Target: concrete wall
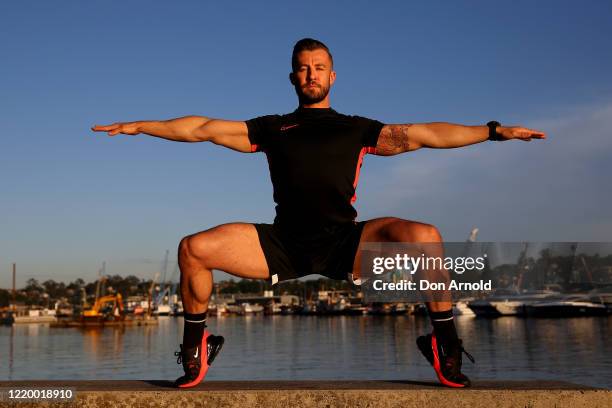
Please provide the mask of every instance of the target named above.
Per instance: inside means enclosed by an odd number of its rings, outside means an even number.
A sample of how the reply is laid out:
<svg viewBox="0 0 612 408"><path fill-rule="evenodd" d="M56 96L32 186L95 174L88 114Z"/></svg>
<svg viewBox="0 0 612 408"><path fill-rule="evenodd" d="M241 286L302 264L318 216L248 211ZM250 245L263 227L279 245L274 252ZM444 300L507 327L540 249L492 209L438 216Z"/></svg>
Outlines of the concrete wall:
<svg viewBox="0 0 612 408"><path fill-rule="evenodd" d="M488 407L601 407L612 406L612 391L592 388L557 382L477 382L473 388L456 390L441 387L434 383L397 381L314 381L284 382L266 381L240 382L210 381L190 390L176 390L169 381L18 381L14 382L0 382L4 398L0 405L10 407L32 407L37 406L60 407L233 407L245 408L258 406L268 408L283 407L431 407L467 408ZM77 398L71 402L16 402L6 400L6 388L73 388Z"/></svg>

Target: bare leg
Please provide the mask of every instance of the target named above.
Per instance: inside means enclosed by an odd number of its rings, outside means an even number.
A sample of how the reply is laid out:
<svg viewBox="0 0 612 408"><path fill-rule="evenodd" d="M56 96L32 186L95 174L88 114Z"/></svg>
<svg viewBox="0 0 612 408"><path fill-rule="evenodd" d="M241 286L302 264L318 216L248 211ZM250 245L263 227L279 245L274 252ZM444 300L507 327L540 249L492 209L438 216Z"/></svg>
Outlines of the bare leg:
<svg viewBox="0 0 612 408"><path fill-rule="evenodd" d="M222 225L184 238L180 242L178 254L181 277L181 293L185 312L183 341L177 362L182 362L185 374L175 381L175 386L182 388L189 388L197 385L205 378L208 368L223 345L223 336L213 336L205 330L207 309L213 286L212 270L217 269L242 278L264 279L270 276L266 260L260 245L258 235L254 225L243 223L234 223Z"/></svg>
<svg viewBox="0 0 612 408"><path fill-rule="evenodd" d="M442 239L441 235L435 226L418 222L389 217L370 220L366 224L363 230L360 242L395 242L418 243L441 243ZM452 301L439 301L437 302L426 302L428 309L433 312L444 311L452 310ZM361 259L361 255L358 250L355 259L353 269L354 276L359 276L360 272ZM429 256L438 256L441 254L431 252L436 250L435 245L431 245L426 247Z"/></svg>
<svg viewBox="0 0 612 408"><path fill-rule="evenodd" d="M208 309L208 303L212 292L213 284L212 270L217 269L238 277L254 279L267 279L270 275L263 251L260 245L258 235L254 225L243 223L233 223L218 226L211 229L188 236L182 239L179 246L178 256L181 275L180 285L183 305L186 312L191 314L202 313Z"/></svg>
<svg viewBox="0 0 612 408"><path fill-rule="evenodd" d="M471 385L468 377L461 373L461 355L463 351L461 340L458 338L452 313L452 304L449 291L443 295L443 301L431 301L426 303L434 330L432 334L417 337L417 347L432 365L441 383L450 387L465 387ZM431 225L394 218L381 218L368 221L365 226L362 233L361 242L392 242L433 243L421 247L426 256L437 257L443 255L441 242L442 238L437 228ZM435 273L435 278L437 282L448 281L448 271L441 267L441 270L427 271L428 274ZM354 263L353 273L358 275L360 270L361 257L358 250ZM468 355L472 361L472 357Z"/></svg>

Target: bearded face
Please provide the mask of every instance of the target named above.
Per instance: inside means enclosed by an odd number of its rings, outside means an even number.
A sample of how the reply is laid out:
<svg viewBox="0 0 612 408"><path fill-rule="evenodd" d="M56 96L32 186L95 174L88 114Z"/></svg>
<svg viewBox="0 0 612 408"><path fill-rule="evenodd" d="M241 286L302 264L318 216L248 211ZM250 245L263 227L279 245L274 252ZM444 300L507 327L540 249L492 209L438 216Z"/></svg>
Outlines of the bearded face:
<svg viewBox="0 0 612 408"><path fill-rule="evenodd" d="M335 73L332 69L332 63L328 53L322 49L316 49L311 51L302 51L297 56L297 63L291 76L291 80L300 101L300 105L309 105L316 104L323 101L328 97L331 86L335 78Z"/></svg>

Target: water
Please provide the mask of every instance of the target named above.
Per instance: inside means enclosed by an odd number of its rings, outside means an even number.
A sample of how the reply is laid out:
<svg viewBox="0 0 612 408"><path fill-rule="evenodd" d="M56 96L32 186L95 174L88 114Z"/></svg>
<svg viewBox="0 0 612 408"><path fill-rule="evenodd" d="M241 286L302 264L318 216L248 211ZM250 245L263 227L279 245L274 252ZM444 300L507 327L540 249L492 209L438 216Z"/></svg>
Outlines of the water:
<svg viewBox="0 0 612 408"><path fill-rule="evenodd" d="M288 316L261 316L245 317L208 318L211 333L224 335L227 341L207 377L211 380L264 380L380 379L431 380L435 378L432 369L416 348L415 337L429 331L428 319L414 316L385 317L363 316L314 317ZM182 338L182 318L160 318L160 326L95 329L52 329L47 325L20 325L0 327L0 378L4 380L67 379L148 379L173 380L182 373L173 354ZM477 360L475 365L464 359L464 372L474 379L557 380L612 389L612 317L557 319L527 319L508 317L489 320L458 316L455 321L465 347Z"/></svg>

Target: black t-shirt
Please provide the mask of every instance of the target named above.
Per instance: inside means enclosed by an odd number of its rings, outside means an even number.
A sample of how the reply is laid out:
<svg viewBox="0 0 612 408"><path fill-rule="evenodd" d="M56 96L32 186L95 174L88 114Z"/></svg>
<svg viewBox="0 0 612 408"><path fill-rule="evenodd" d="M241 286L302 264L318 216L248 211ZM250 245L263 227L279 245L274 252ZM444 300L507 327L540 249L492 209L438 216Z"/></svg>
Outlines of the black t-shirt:
<svg viewBox="0 0 612 408"><path fill-rule="evenodd" d="M330 108L300 108L290 114L263 116L246 121L250 141L253 151L263 151L267 156L274 193L274 200L277 204L275 222L283 225L307 228L315 228L330 224L352 222L358 214L352 205L356 198L355 192L360 169L364 155L368 153L374 153L380 131L384 125L378 121L356 116L342 115Z"/></svg>

